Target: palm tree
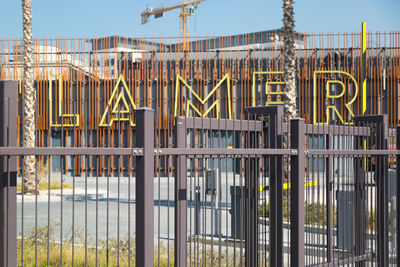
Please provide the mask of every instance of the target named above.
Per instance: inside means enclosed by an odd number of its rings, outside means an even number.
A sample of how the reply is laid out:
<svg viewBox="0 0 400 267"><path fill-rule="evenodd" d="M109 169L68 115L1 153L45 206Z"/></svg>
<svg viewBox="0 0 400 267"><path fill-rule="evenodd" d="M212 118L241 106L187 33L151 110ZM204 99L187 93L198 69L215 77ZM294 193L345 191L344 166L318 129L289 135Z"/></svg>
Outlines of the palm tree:
<svg viewBox="0 0 400 267"><path fill-rule="evenodd" d="M294 0L283 0L283 20L284 64L284 85L285 89L284 110L284 121L288 123L290 122L290 119L296 118L298 114L297 111L296 101L297 97L296 84L296 65L295 60L294 37L295 34L294 29L294 14L293 10ZM283 162L284 181L288 181L290 170L290 165L287 157ZM284 139L283 144L284 148L287 148L289 136L289 134L283 136ZM289 192L285 190L285 194L289 194Z"/></svg>
<svg viewBox="0 0 400 267"><path fill-rule="evenodd" d="M285 88L284 115L284 119L287 123L291 119L297 117L297 110L296 101L297 97L296 86L296 66L295 59L294 36L295 35L294 28L294 14L293 10L294 0L283 0L283 16L284 58L284 84Z"/></svg>
<svg viewBox="0 0 400 267"><path fill-rule="evenodd" d="M23 59L24 87L23 110L24 114L23 127L23 147L35 147L36 133L36 92L34 87L33 72L33 50L32 27L32 19L31 0L22 0L23 33ZM35 188L36 178L36 163L35 156L25 156L23 162L24 178L23 176L24 189L24 193L29 193L34 194L38 193Z"/></svg>

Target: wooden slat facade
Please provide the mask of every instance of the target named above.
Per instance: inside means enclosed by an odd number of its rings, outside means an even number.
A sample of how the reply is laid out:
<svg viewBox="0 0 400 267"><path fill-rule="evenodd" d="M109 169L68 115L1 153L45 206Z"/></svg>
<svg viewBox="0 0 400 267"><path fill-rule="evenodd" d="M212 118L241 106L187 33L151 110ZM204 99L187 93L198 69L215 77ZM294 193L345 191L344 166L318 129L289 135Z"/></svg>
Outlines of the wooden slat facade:
<svg viewBox="0 0 400 267"><path fill-rule="evenodd" d="M279 33L255 33L242 35L210 38L206 37L192 38L188 51L182 51L179 38L129 38L116 36L104 38L43 38L35 40L35 55L34 60L37 95L37 116L38 146L134 146L134 129L129 120L134 124L133 109L129 96L136 107L148 106L156 110L157 141L160 147L172 147L175 110L177 115L186 115L189 99L201 114L209 110L207 117L233 118L238 119L244 118L244 108L253 105L265 105L270 101L282 102L282 95L267 95L266 91L283 91L282 85L283 55L281 47L282 39ZM309 123L326 121L326 105L334 105L348 124L352 121L345 104L355 97L351 109L355 115L362 114L361 65L361 33L298 34L297 39L298 98L299 114ZM366 93L367 105L365 114L388 114L389 124L392 128L397 125L399 118L400 62L400 32L369 32L367 36ZM18 97L18 138L21 145L22 100L24 95L21 57L21 39L0 39L0 79L19 80L17 91ZM338 81L330 94L340 94L340 83L347 87L345 94L336 100L327 99L326 84L328 80ZM126 82L127 93L121 83L114 97L110 100L117 82L121 75ZM194 93L203 101L228 73L228 79L224 80L203 106ZM101 126L101 121L108 104L110 104L105 119L106 124L115 119L110 127ZM120 112L113 113L112 109L121 93L124 93L119 103ZM345 72L353 76L358 85L358 95L354 96L355 85L351 77L334 71ZM99 162L100 174L104 174L107 164L103 157ZM79 159L76 164L78 171L83 171L84 165ZM124 169L131 169L132 161L122 163ZM53 122L60 126L52 126L50 120L50 103L52 111ZM342 123L337 117L332 117L331 123ZM59 76L54 75L62 75L62 90L59 90ZM90 170L94 171L96 163L91 159ZM220 112L210 106L215 103L219 104ZM315 71L332 71L319 74L314 78ZM199 116L192 108L188 115ZM71 114L71 116L61 119L61 114ZM51 84L53 101L49 101ZM64 143L57 143L62 134ZM61 110L58 99L62 93ZM79 117L79 124L75 117L76 113ZM191 91L182 81L191 87Z"/></svg>

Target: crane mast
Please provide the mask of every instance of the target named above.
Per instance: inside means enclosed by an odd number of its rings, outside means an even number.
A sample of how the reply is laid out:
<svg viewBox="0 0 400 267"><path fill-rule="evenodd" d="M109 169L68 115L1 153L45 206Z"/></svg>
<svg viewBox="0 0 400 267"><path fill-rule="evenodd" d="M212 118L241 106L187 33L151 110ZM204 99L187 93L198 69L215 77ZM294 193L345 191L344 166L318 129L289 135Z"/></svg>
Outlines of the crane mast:
<svg viewBox="0 0 400 267"><path fill-rule="evenodd" d="M182 50L187 51L189 47L188 42L188 20L191 15L193 15L199 4L206 0L196 0L187 2L183 0L181 4L163 8L158 8L154 9L148 6L145 11L141 13L142 24L146 24L149 20L151 15L154 15L155 18L159 18L163 16L163 13L169 11L177 9L182 9L179 15L180 21L180 29L182 37Z"/></svg>

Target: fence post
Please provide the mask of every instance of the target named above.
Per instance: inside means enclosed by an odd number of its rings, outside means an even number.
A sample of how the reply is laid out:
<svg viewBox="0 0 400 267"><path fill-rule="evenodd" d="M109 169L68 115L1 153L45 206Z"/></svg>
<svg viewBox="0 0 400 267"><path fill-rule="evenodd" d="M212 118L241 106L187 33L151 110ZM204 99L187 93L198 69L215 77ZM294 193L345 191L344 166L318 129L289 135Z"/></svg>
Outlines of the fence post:
<svg viewBox="0 0 400 267"><path fill-rule="evenodd" d="M270 211L269 215L270 223L270 231L269 235L270 241L270 266L284 266L283 259L283 181L282 177L283 163L283 158L280 154L276 156L272 156L270 160L270 182L269 203ZM275 149L282 148L283 142L282 138L283 106L274 106L275 110L270 113L269 134L268 138L269 138L268 148Z"/></svg>
<svg viewBox="0 0 400 267"><path fill-rule="evenodd" d="M327 204L327 209L326 207L327 213L326 215L327 219L327 262L332 263L334 259L333 232L333 222L334 218L333 213L333 179L332 175L333 171L333 157L328 157L325 162L326 162L326 187L325 185ZM334 149L333 144L333 136L329 133L326 137L327 145L326 149Z"/></svg>
<svg viewBox="0 0 400 267"><path fill-rule="evenodd" d="M389 262L388 213L388 157L384 155L376 155L375 174L375 179L377 195L376 204L377 211L376 216L377 244L377 256L378 266L388 266ZM356 255L361 255L365 254L365 231L362 225L364 223L359 220L364 220L365 216L364 191L364 175L362 175L364 169L362 164L360 163L358 168L361 168L357 184L356 193L360 196L356 198L356 209L359 213L356 217L356 221L358 232L356 236ZM387 150L387 136L388 132L387 115L383 115L373 115L355 116L354 120L357 126L374 126L376 145L377 150ZM359 143L357 148L362 148L363 144Z"/></svg>
<svg viewBox="0 0 400 267"><path fill-rule="evenodd" d="M355 215L354 222L354 226L350 226L355 232L355 238L354 242L355 246L355 255L358 256L365 254L365 242L366 224L365 191L365 157L358 158L357 156L354 160L354 182L355 186L354 195ZM354 141L354 149L359 150L364 149L364 136L355 136ZM354 126L359 127L365 126L365 122L361 115L354 118ZM365 266L364 262L358 262L355 266Z"/></svg>
<svg viewBox="0 0 400 267"><path fill-rule="evenodd" d="M400 157L399 153L396 157L396 171L397 175L396 192L396 232L397 230L396 237L396 244L397 266L400 266L400 198L399 194L400 190L400 183L399 179L400 175ZM400 151L400 126L397 126L396 133L396 149Z"/></svg>
<svg viewBox="0 0 400 267"><path fill-rule="evenodd" d="M378 203L377 206L377 215L378 253L378 266L389 266L389 257L388 218L388 157L384 155L381 155L377 157L375 169L377 192ZM387 149L387 136L388 132L387 121L387 115L377 115L376 128L376 149L381 150Z"/></svg>
<svg viewBox="0 0 400 267"><path fill-rule="evenodd" d="M282 177L283 163L283 159L282 155L278 155L274 156L271 156L269 161L265 159L263 168L270 170L269 191L269 217L270 223L269 227L270 251L270 266L283 266L283 208L283 182ZM282 148L283 144L283 106L259 106L257 107L247 107L246 109L248 117L253 119L257 116L264 116L269 118L269 123L268 128L264 128L264 148Z"/></svg>
<svg viewBox="0 0 400 267"><path fill-rule="evenodd" d="M245 212L246 210L245 219L246 220L245 227L246 225L245 234L245 266L247 267L258 266L258 173L259 169L258 164L259 159L256 157L247 157L245 160L245 201L246 205ZM246 148L258 148L258 137L256 133L250 131L245 134L245 140ZM251 116L251 114L248 114L248 120L252 119L257 120L256 116Z"/></svg>
<svg viewBox="0 0 400 267"><path fill-rule="evenodd" d="M0 239L0 267L16 266L17 254L17 244L16 240L17 236L16 224L17 220L16 211L17 210L16 203L16 177L17 170L16 161L16 157L3 156L0 160ZM16 122L17 112L16 107L17 85L17 81L0 81L0 147L17 147L17 120Z"/></svg>
<svg viewBox="0 0 400 267"><path fill-rule="evenodd" d="M290 120L290 137L292 153L290 157L291 188L290 193L290 220L291 224L290 235L291 240L290 251L290 258L291 266L299 266L301 267L305 265L304 252L304 184L305 162L304 140L305 132L304 120L299 118Z"/></svg>
<svg viewBox="0 0 400 267"><path fill-rule="evenodd" d="M175 239L175 253L174 266L178 267L183 266L187 266L187 226L186 222L187 218L187 163L185 156L177 156L175 163L176 172L175 189L175 209L174 213L175 219L175 227L174 231ZM177 117L175 123L175 143L177 148L186 148L186 131L185 118Z"/></svg>
<svg viewBox="0 0 400 267"><path fill-rule="evenodd" d="M143 155L136 157L137 166L136 167L136 252L136 266L140 266L147 267L154 266L154 110L149 108L140 108L135 111L136 121L136 131L137 147L143 149Z"/></svg>

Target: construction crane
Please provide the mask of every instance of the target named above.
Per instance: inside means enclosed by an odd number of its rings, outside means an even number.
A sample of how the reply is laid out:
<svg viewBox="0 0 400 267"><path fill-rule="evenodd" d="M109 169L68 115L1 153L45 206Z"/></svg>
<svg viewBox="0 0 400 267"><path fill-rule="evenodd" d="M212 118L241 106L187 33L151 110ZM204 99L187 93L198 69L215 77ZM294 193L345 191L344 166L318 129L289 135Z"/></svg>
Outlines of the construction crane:
<svg viewBox="0 0 400 267"><path fill-rule="evenodd" d="M181 20L181 25L182 43L182 47L183 51L188 51L188 18L194 14L199 4L206 0L196 0L187 2L183 0L181 4L163 8L158 8L154 9L149 6L147 6L145 11L141 13L142 24L146 24L150 20L150 16L154 14L154 18L158 18L162 17L164 12L181 8L181 11L179 17Z"/></svg>

